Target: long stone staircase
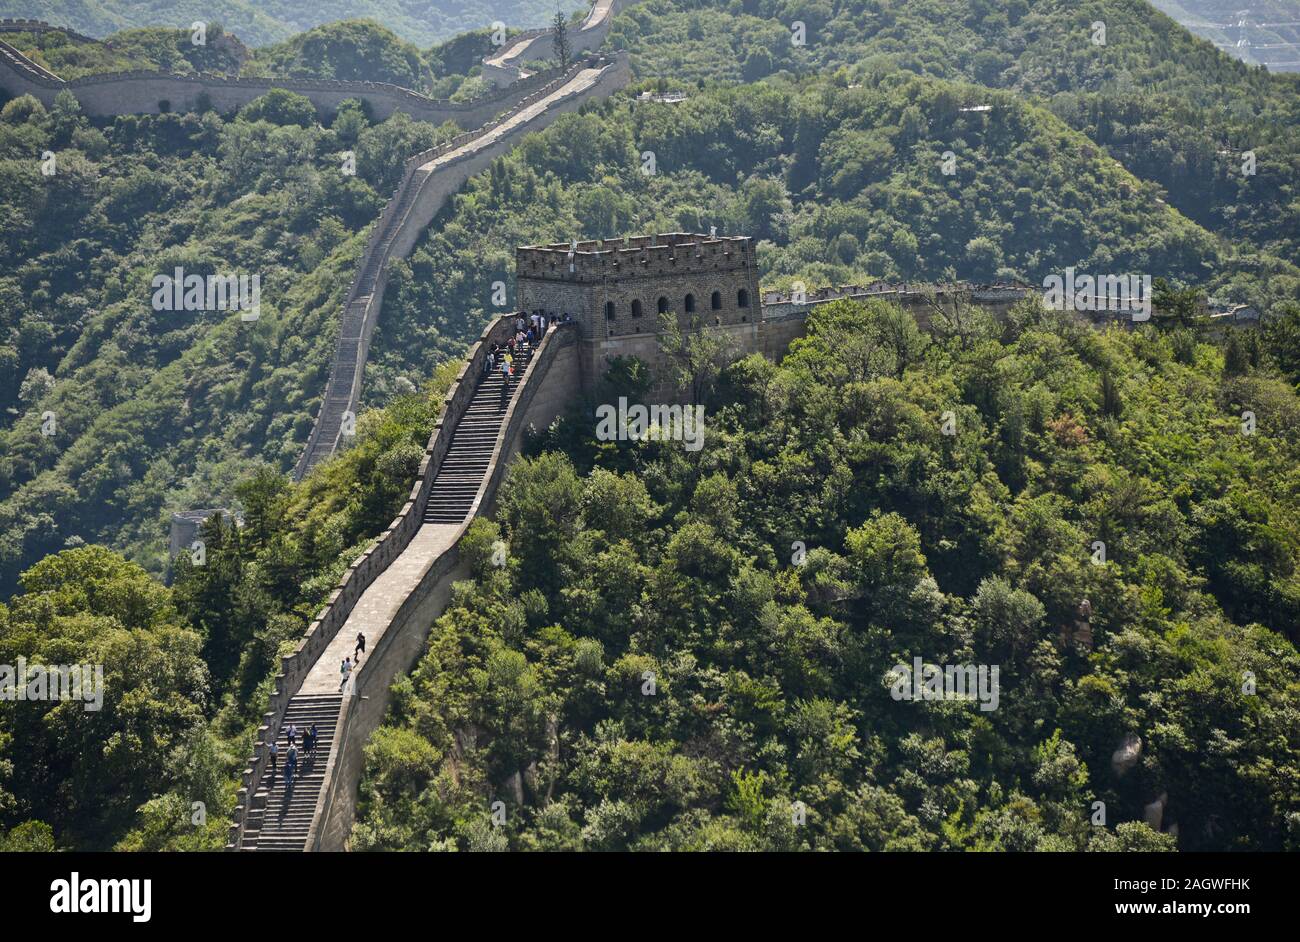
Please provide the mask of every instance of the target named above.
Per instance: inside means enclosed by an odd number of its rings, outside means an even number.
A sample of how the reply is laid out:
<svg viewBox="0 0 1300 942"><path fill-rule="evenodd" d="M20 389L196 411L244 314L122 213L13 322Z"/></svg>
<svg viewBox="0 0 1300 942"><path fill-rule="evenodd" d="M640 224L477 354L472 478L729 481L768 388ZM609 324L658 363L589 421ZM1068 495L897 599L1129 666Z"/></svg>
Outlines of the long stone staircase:
<svg viewBox="0 0 1300 942"><path fill-rule="evenodd" d="M511 408L527 375L537 375L533 356L572 345L572 328L556 348L546 347L558 324L536 350L517 354L515 374L503 398L501 377L484 369L488 342L505 340L514 324L498 320L487 326L458 381L453 384L406 505L373 545L352 562L293 652L284 655L238 790L226 849L341 849L350 823L360 761L358 751L375 726L375 709L384 709L396 662L407 671L415 654L410 641L435 618L450 584L442 582L459 564L456 548L467 521L499 480L498 450L525 413ZM525 97L500 118L407 160L402 183L375 226L343 309L335 356L317 420L294 475L297 479L338 445L349 412L355 412L370 331L381 306L387 260L404 256L450 195L521 137L590 102L608 97L631 80L627 53L607 57L591 57ZM365 660L334 708L329 743L324 735L314 764L289 791L269 775L269 742L280 739L288 711L320 709L322 696L339 693L338 667L359 631L365 634L373 658Z"/></svg>
<svg viewBox="0 0 1300 942"><path fill-rule="evenodd" d="M447 454L433 483L423 516L424 523L461 523L468 516L488 469L508 405L531 360L533 350L529 348L513 357L514 368L508 395L503 394L504 380L499 370L495 369L481 379L466 414L457 425Z"/></svg>
<svg viewBox="0 0 1300 942"><path fill-rule="evenodd" d="M326 778L326 771L335 748L334 740L347 687L340 694L302 693L290 698L277 740L280 760L277 771L267 768L249 802L247 818L239 845L239 850L280 851L304 851ZM468 518L488 473L505 417L532 360L534 349L526 345L513 355L513 372L508 384L498 369L480 372L469 405L453 430L450 445L432 484L423 517L424 524L461 524ZM292 785L285 780L284 771L288 751L287 728L297 726L299 747L298 773ZM319 740L311 759L302 755L302 736L315 723Z"/></svg>
<svg viewBox="0 0 1300 942"><path fill-rule="evenodd" d="M242 850L282 851L303 851L323 783L342 702L340 695L298 695L290 701L278 740L279 766L275 772L268 770L252 800L243 837ZM287 732L290 725L297 726L299 758L295 779L290 786L284 775L289 747ZM302 738L314 723L317 727L318 741L311 757L303 756Z"/></svg>

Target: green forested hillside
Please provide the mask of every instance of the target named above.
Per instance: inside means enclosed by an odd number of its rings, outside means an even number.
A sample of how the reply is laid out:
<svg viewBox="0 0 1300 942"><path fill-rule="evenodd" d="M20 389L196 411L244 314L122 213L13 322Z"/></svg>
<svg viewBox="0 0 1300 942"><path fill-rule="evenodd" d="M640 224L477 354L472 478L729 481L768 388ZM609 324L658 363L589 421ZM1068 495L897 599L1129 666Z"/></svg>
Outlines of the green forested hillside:
<svg viewBox="0 0 1300 942"><path fill-rule="evenodd" d="M972 82L1041 100L1137 175L1163 187L1162 198L1208 230L1248 246L1231 281L1233 294L1244 295L1255 285L1281 275L1294 278L1300 240L1300 75L1275 75L1249 67L1196 38L1141 0L1016 0L1002 5L984 0L760 0L745 4L651 0L626 10L615 22L610 43L631 49L637 73L675 81L702 78L753 81L778 71L816 75L841 70L843 82L869 84L897 69ZM788 23L798 20L806 24L807 45L794 47ZM1255 152L1256 174L1242 174L1243 153ZM1104 45L1093 43L1097 21L1106 25ZM1296 297L1300 292L1290 281L1280 296Z"/></svg>
<svg viewBox="0 0 1300 942"><path fill-rule="evenodd" d="M217 21L250 43L259 44L285 38L294 31L266 12L266 5L248 0L233 0L161 2L155 0L0 0L0 16L39 19L57 26L65 26L92 37L101 38L117 32L134 28L187 28L194 22Z"/></svg>
<svg viewBox="0 0 1300 942"><path fill-rule="evenodd" d="M688 849L1296 849L1300 759L1295 708L1300 547L1296 498L1300 306L1258 343L1207 345L1185 329L1103 333L1025 308L1001 324L969 317L924 335L901 310L844 303L822 309L780 367L754 356L705 374L706 447L693 454L670 442L594 442L588 402L533 442L507 478L496 520L475 523L465 548L474 570L434 629L421 667L397 688L393 714L371 741L354 849ZM61 706L32 715L0 701L0 848L215 849L276 659L297 639L341 572L398 508L457 363L412 394L362 416L356 445L296 486L265 468L239 484L245 527L206 527L207 565L180 564L173 590L101 548L69 549L38 564L0 616L0 658L99 659L116 679L102 714ZM999 708L894 701L885 674L910 658L1001 666ZM1157 834L1140 824L1143 805L1163 793L1177 833ZM644 376L615 369L592 401L643 391ZM1138 765L1119 776L1110 757L1126 732L1143 738ZM91 788L60 755L103 755ZM486 826L487 801L508 802L507 829ZM43 778L28 779L16 757L49 756ZM1094 800L1107 803L1106 829L1088 825ZM190 825L192 802L204 802L212 827ZM1089 641L1077 630L1082 599L1090 600ZM791 826L791 802L805 803L806 828ZM493 565L495 539L507 540L507 566ZM1254 435L1241 434L1244 407L1258 415ZM957 435L942 434L940 417L954 411ZM1092 563L1097 539L1108 545L1105 565Z"/></svg>
<svg viewBox="0 0 1300 942"><path fill-rule="evenodd" d="M161 70L185 74L200 72L223 74L238 74L242 60L249 53L237 41L227 36L219 25L213 23L203 45L193 44L190 30L154 27L125 30L114 35L111 42L104 43L82 40L59 31L3 33L3 40L29 58L68 81L102 73L138 70Z"/></svg>
<svg viewBox="0 0 1300 942"><path fill-rule="evenodd" d="M475 522L466 549L475 571L434 627L421 665L396 687L391 719L371 740L353 849L1001 850L1291 849L1300 841L1300 745L1296 710L1300 597L1300 506L1296 504L1300 403L1291 385L1181 333L1107 331L1024 311L1004 324L948 325L929 338L899 309L842 302L820 309L780 367L755 355L720 370L706 395L706 444L694 454L672 441L596 442L590 401L534 444L532 457L512 465L495 519ZM988 713L973 703L912 703L891 697L889 671L918 657L930 664L1000 664L1000 704ZM1117 774L1111 756L1128 732L1143 740L1137 767ZM1145 804L1167 795L1160 835L1141 824ZM624 373L591 401L644 391ZM1255 435L1242 435L1241 410L1249 404L1262 418ZM506 826L492 827L485 808L504 800ZM1106 803L1105 828L1089 824L1096 800ZM1084 599L1090 607L1087 641L1077 628ZM956 413L956 435L940 431L944 411ZM793 826L793 802L806 806L806 827ZM504 567L493 561L498 538L509 547ZM1105 564L1094 564L1096 539L1106 543Z"/></svg>
<svg viewBox="0 0 1300 942"><path fill-rule="evenodd" d="M178 849L219 843L231 805L230 755L223 756L204 728L214 693L201 652L202 639L173 605L171 593L143 570L101 547L83 547L44 560L24 575L22 592L0 609L0 661L13 666L23 657L35 664L98 664L103 666L102 709L86 710L82 702L30 703L0 702L0 849L108 848L138 821L143 831L158 830L179 836ZM211 816L203 827L187 827L193 801L208 807Z"/></svg>
<svg viewBox="0 0 1300 942"><path fill-rule="evenodd" d="M438 97L453 97L492 47L490 30L467 33L423 51L373 21L348 20L321 26L278 43L250 51L224 31L219 24L209 24L204 45L194 46L189 29L143 28L118 32L103 43L83 41L60 32L5 32L5 41L34 61L68 80L108 72L142 69L162 70L184 74L203 72L228 75L309 78L386 82Z"/></svg>
<svg viewBox="0 0 1300 942"><path fill-rule="evenodd" d="M382 81L414 89L427 88L431 77L418 48L397 38L385 28L374 23L350 21L310 30L276 45L259 50L256 59L256 70L267 74L350 80Z"/></svg>
<svg viewBox="0 0 1300 942"><path fill-rule="evenodd" d="M268 75L385 82L424 92L434 97L452 97L471 71L477 71L480 61L492 48L490 32L483 30L462 35L422 52L415 46L398 38L384 26L369 21L346 21L321 26L277 44L259 48L241 70L242 75Z"/></svg>
<svg viewBox="0 0 1300 942"><path fill-rule="evenodd" d="M248 755L281 655L292 649L348 565L392 518L407 493L446 389L455 376L455 368L436 371L422 395L401 397L386 410L370 412L359 421L357 444L296 487L263 465L233 489L244 510L244 527L234 529L220 518L209 521L202 534L209 550L204 567L178 561L174 587L165 588L149 573L102 547L77 547L49 556L23 574L20 590L0 611L0 663L102 663L105 683L102 709L86 713L80 703L42 704L0 700L0 851L69 848L96 850L220 850L224 844L238 776Z"/></svg>
<svg viewBox="0 0 1300 942"><path fill-rule="evenodd" d="M213 113L122 118L93 128L66 96L49 113L32 99L13 100L0 111L0 194L9 223L0 238L0 294L4 299L0 362L4 372L4 427L0 437L0 584L12 588L19 570L71 541L103 542L124 549L156 575L165 568L167 517L175 509L230 501L234 482L259 464L291 467L308 433L334 342L334 324L364 238L357 233L372 220L400 174L402 158L458 131L412 122L403 115L371 128L359 108L344 108L328 129L317 125L314 108L299 96L273 92L230 121ZM257 273L263 286L259 320L242 321L239 313L153 311L151 278L179 266L192 273ZM43 178L37 158L47 148L56 152L59 171ZM355 148L358 174L344 175L340 153ZM53 434L41 434L42 415L54 414Z"/></svg>
<svg viewBox="0 0 1300 942"><path fill-rule="evenodd" d="M435 141L435 131L398 118L364 131L356 114L325 130L290 96L279 96L270 121L203 116L125 117L99 129L70 113L47 114L21 101L6 107L14 226L7 232L11 417L0 446L9 494L0 504L0 570L11 585L18 572L73 537L123 547L155 572L163 566L165 520L172 509L228 503L233 482L258 460L290 468L310 425L337 312L360 241L352 238L396 181L402 155ZM992 113L962 113L961 105L990 97L978 90L898 73L853 90L829 82L771 83L743 92L719 85L678 106L616 104L559 122L466 189L409 262L397 266L376 341L366 394L372 404L417 383L479 330L494 280L508 278L513 245L555 238L706 226L758 236L765 283L778 284L800 276L809 284L876 277L1041 277L1068 264L1148 270L1195 284L1217 279L1231 248L1156 200L1145 186L1047 112L998 92ZM199 269L260 271L264 287L262 319L256 323L140 313L151 275L180 263ZM52 146L65 154L66 171L46 183L23 156ZM355 138L361 176L343 177L335 155ZM940 154L949 146L959 157L953 177L939 173ZM60 417L53 439L36 433L46 410ZM658 173L645 177L638 154L655 151Z"/></svg>
<svg viewBox="0 0 1300 942"><path fill-rule="evenodd" d="M502 3L485 0L327 0L306 4L293 0L185 0L163 3L153 0L0 0L0 16L37 18L100 38L126 28L160 26L187 27L194 22L219 22L249 45L258 46L281 41L322 24L365 17L382 23L407 40L425 47L466 31L484 28L496 20L520 28L542 26L552 18L557 7L553 0L508 0ZM566 11L582 6L581 0L559 4Z"/></svg>
<svg viewBox="0 0 1300 942"><path fill-rule="evenodd" d="M1179 282L1218 288L1236 276L1236 249L1160 202L1155 187L1136 178L1044 109L1028 105L1011 95L897 72L852 89L828 81L768 82L752 87L711 86L678 105L616 105L563 119L471 182L406 263L397 264L372 349L366 396L378 403L399 377L415 382L428 359L441 355L448 328L483 317L494 280L511 281L514 245L650 231L717 231L755 235L763 284L773 286L859 283L879 278L899 280L1020 278L1034 284L1068 264L1099 271L1152 271ZM1250 279L1251 297L1270 302L1296 296L1300 283L1293 265L1275 280ZM955 174L944 176L941 165L946 149L955 154ZM655 174L642 173L644 152L655 154ZM992 102L991 112L962 111L972 102Z"/></svg>

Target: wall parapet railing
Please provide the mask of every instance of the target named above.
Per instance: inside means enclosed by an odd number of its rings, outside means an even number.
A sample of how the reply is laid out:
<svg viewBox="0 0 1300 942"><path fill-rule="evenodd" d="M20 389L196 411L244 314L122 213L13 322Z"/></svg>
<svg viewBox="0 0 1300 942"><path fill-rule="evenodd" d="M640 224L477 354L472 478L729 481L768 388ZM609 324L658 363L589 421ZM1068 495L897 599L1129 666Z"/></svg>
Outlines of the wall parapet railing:
<svg viewBox="0 0 1300 942"><path fill-rule="evenodd" d="M504 67L507 62L521 54L524 50L520 47L553 32L551 28L544 27L524 30L510 37L508 42L495 53L483 59L484 64L493 66Z"/></svg>
<svg viewBox="0 0 1300 942"><path fill-rule="evenodd" d="M100 43L101 41L67 27L55 25L42 20L21 18L0 18L0 32L29 32L35 34L50 32L60 32L72 39L87 43Z"/></svg>
<svg viewBox="0 0 1300 942"><path fill-rule="evenodd" d="M66 84L61 78L24 55L14 47L0 40L0 61L7 65L30 83L46 88L61 88Z"/></svg>

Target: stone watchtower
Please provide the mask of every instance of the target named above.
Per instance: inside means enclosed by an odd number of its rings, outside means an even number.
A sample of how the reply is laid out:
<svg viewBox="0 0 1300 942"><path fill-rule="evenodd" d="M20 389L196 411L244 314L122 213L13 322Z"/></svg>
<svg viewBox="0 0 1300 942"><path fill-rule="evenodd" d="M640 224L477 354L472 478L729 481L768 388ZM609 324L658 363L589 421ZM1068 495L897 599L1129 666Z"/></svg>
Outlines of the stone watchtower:
<svg viewBox="0 0 1300 942"><path fill-rule="evenodd" d="M723 330L739 354L760 349L761 299L753 244L750 238L681 233L521 247L515 252L518 307L526 313L538 311L560 320L566 313L579 323L581 369L584 387L601 377L609 361L617 356L635 356L657 368L662 313L672 313L683 331L704 327Z"/></svg>

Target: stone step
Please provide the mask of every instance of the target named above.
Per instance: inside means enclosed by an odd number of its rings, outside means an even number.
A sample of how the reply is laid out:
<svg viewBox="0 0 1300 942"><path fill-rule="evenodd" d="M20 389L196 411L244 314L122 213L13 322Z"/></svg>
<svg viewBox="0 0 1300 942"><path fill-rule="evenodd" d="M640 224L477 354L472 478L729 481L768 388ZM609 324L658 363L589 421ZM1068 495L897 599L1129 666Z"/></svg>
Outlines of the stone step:
<svg viewBox="0 0 1300 942"><path fill-rule="evenodd" d="M507 385L497 370L484 371L472 398L453 433L452 440L431 487L423 518L426 523L461 523L466 519L479 493L496 447L510 399L516 391L531 358L531 351L514 357L514 374Z"/></svg>
<svg viewBox="0 0 1300 942"><path fill-rule="evenodd" d="M301 695L292 698L286 708L277 739L280 753L275 771L267 764L261 781L250 802L250 827L245 828L240 848L269 851L286 850L303 851L325 776L325 769L332 751L334 733L342 703L341 694ZM299 752L296 776L291 788L285 787L284 774L288 745L287 729L291 725L297 727ZM302 737L314 723L317 727L316 747L310 758L301 749Z"/></svg>

